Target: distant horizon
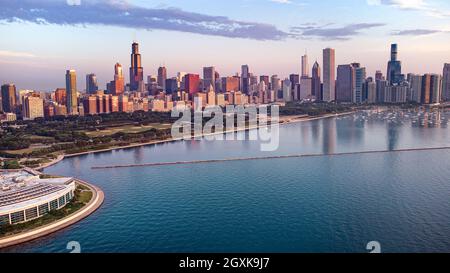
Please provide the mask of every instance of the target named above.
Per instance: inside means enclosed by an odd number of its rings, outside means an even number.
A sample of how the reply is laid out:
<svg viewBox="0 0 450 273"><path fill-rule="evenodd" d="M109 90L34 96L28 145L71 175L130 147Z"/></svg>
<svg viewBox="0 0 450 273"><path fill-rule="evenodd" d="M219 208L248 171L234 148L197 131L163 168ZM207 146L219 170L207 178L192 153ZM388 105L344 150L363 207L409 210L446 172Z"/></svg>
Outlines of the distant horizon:
<svg viewBox="0 0 450 273"><path fill-rule="evenodd" d="M329 47L336 49L336 65L358 62L367 69L367 76L374 76L379 69L385 76L390 53L390 44L395 43L399 45L399 59L402 63L404 74L410 73L421 74L427 73L442 74L443 65L450 62L450 50L446 47L450 42L450 2L420 0L416 1L398 0L387 1L367 0L326 1L298 0L283 1L273 0L233 0L215 3L212 7L206 0L189 1L171 0L166 1L114 0L83 0L79 1L53 0L12 2L5 0L0 0L0 5L4 10L0 15L0 35L8 38L0 40L0 84L14 83L19 90L54 91L57 87L65 87L65 70L72 69L77 70L77 86L80 91L85 90L85 75L96 73L100 89L105 89L107 83L113 79L114 65L117 61L123 66L125 79L129 82L128 69L130 65L131 43L135 40L140 43L145 81L149 75L157 75L158 66L165 65L169 77L174 77L180 71L202 75L202 67L215 66L221 77L233 75L240 71L241 65L247 64L254 75L278 75L282 80L292 74L300 74L302 56L307 50L310 67L317 60L322 67L322 49ZM19 13L17 9L24 9L28 12ZM110 16L103 14L105 10L111 12Z"/></svg>

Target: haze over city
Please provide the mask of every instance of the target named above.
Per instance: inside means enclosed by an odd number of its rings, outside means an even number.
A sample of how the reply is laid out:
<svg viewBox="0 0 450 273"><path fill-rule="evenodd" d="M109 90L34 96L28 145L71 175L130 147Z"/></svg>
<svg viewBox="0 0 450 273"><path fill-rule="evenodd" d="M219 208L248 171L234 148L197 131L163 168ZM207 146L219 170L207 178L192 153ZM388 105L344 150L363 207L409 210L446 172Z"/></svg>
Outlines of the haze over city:
<svg viewBox="0 0 450 273"><path fill-rule="evenodd" d="M129 67L129 46L134 39L140 43L145 76L156 75L158 66L163 65L167 67L169 77L175 76L178 70L200 74L204 66L214 65L221 75L232 75L240 71L241 64L248 64L256 75L278 75L281 79L292 73L300 73L300 58L307 50L311 64L316 60L322 64L322 49L326 47L336 48L336 64L358 62L367 68L368 75L373 76L376 70L386 71L386 62L389 58L389 43L397 43L405 73L442 73L442 64L450 60L450 53L446 47L450 41L450 5L447 1L365 0L328 1L292 0L235 0L211 3L211 1L146 1L130 0L34 1L28 0L15 2L0 0L0 33L3 38L0 42L0 82L13 82L21 89L36 89L50 91L65 85L64 74L66 69L76 69L79 76L96 72L100 86L104 87L111 78L116 61ZM84 85L84 77L78 77L79 87Z"/></svg>

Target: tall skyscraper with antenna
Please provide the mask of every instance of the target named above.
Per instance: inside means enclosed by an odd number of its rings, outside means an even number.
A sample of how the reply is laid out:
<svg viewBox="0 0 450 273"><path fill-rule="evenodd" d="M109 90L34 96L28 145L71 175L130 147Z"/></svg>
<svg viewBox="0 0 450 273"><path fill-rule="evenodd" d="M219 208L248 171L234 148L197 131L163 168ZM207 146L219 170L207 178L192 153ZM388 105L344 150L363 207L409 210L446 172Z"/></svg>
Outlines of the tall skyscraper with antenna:
<svg viewBox="0 0 450 273"><path fill-rule="evenodd" d="M404 77L402 74L402 67L401 63L398 59L398 48L397 44L392 44L391 47L391 57L389 63L388 61L387 75L387 79L392 85L401 83L404 79Z"/></svg>
<svg viewBox="0 0 450 273"><path fill-rule="evenodd" d="M139 89L139 84L143 82L143 69L141 59L141 55L139 52L139 45L137 42L133 42L132 47L131 59L130 74L130 87L131 91L135 91Z"/></svg>

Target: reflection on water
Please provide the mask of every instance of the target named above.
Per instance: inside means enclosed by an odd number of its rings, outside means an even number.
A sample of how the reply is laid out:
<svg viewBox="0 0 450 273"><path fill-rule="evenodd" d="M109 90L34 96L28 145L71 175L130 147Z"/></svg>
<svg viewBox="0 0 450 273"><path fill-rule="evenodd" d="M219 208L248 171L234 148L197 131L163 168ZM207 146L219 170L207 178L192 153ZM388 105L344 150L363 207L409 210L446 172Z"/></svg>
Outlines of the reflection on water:
<svg viewBox="0 0 450 273"><path fill-rule="evenodd" d="M68 241L80 241L84 252L366 252L365 245L372 240L380 241L385 252L450 251L450 208L449 159L450 151L446 150L420 152L365 154L336 157L316 157L174 166L163 166L152 168L136 168L92 170L91 166L155 162L214 159L275 155L325 153L450 146L450 131L446 125L449 112L418 113L406 111L392 112L361 112L357 114L280 126L280 148L274 152L261 152L258 141L181 141L69 158L50 168L46 172L68 176L75 176L99 185L105 191L105 203L97 212L72 227L38 240L5 250L15 252L64 252ZM421 119L433 122L437 126L419 126Z"/></svg>

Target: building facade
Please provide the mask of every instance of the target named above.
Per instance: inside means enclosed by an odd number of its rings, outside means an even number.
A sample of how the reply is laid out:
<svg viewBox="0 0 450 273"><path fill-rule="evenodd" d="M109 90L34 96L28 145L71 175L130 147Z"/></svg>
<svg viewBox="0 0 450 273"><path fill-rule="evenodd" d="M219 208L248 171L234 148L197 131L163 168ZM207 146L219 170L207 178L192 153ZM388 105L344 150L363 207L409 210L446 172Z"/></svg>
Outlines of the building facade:
<svg viewBox="0 0 450 273"><path fill-rule="evenodd" d="M330 102L335 100L335 69L336 71L335 64L335 50L331 48L327 48L323 50L323 92L322 97L323 101Z"/></svg>

